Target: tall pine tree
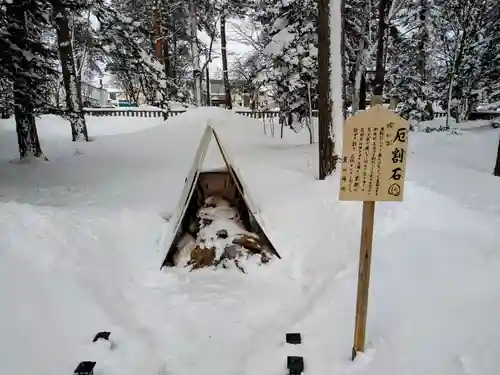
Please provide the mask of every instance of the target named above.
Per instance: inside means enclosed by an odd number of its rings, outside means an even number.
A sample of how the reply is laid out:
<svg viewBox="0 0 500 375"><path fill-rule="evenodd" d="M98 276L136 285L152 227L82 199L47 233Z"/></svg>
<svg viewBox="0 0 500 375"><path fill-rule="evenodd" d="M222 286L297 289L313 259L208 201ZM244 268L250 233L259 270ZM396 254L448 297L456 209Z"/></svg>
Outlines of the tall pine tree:
<svg viewBox="0 0 500 375"><path fill-rule="evenodd" d="M14 112L18 138L19 152L22 159L32 157L38 158L43 156L36 127L35 116L37 112L44 112L51 107L47 93L48 81L55 75L54 62L56 56L46 37L50 25L46 16L50 11L49 4L40 0L18 0L14 1L0 0L0 4L2 23L0 27L0 48L2 52L0 56L0 79L11 83Z"/></svg>
<svg viewBox="0 0 500 375"><path fill-rule="evenodd" d="M78 1L70 0L51 0L52 4L53 21L57 34L59 52L66 98L66 114L70 122L72 133L72 140L75 141L83 140L88 141L88 134L83 109L80 76L77 72L73 51L72 36L71 36L68 13L80 11L83 7Z"/></svg>

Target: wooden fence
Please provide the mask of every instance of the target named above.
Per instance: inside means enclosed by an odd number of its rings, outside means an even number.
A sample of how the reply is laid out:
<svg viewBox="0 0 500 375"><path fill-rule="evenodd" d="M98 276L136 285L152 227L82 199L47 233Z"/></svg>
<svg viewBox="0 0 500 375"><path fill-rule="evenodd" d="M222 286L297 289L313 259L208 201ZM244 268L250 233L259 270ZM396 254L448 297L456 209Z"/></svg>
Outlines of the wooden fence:
<svg viewBox="0 0 500 375"><path fill-rule="evenodd" d="M126 108L84 108L85 115L102 117L109 116L153 118L162 118L167 119L186 112L186 109L176 110L150 109ZM257 119L278 118L281 113L278 111L234 111L238 114L251 118ZM469 120L487 119L491 119L496 117L500 117L500 112L472 112L469 117ZM434 112L434 119L446 117L446 112ZM312 116L316 118L318 117L318 110L312 110Z"/></svg>
<svg viewBox="0 0 500 375"><path fill-rule="evenodd" d="M153 118L167 118L174 117L185 112L185 110L173 110L167 111L160 109L157 110L153 109L139 109L131 108L133 109L123 108L85 108L84 110L85 114L89 116L106 117L117 117L115 116L124 117L130 117Z"/></svg>
<svg viewBox="0 0 500 375"><path fill-rule="evenodd" d="M85 108L84 111L86 115L91 116L104 117L108 116L117 117L115 116L124 117L158 118L163 117L167 119L186 112L186 110L165 110L126 108ZM279 117L280 111L235 111L236 113L247 117L259 119L268 118L275 118ZM318 117L318 111L313 110L313 117Z"/></svg>

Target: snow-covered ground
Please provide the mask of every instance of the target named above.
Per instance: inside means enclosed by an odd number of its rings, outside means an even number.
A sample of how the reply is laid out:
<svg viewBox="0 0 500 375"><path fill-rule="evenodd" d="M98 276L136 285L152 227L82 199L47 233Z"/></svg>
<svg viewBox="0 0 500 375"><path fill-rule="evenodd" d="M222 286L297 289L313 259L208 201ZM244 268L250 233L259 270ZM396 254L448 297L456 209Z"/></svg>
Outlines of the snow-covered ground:
<svg viewBox="0 0 500 375"><path fill-rule="evenodd" d="M50 162L17 163L17 145L12 119L0 123L0 374L70 374L81 360L97 361L95 375L188 375L201 373L209 375L285 375L285 355L304 355L307 375L403 375L490 375L496 373L500 348L500 246L500 179L491 175L500 131L470 123L459 135L411 133L407 184L404 203L378 203L377 208L366 352L351 363L361 209L359 203L338 202L338 176L316 182L317 146L308 144L307 130L298 136L286 130L284 140L264 134L262 123L218 108L191 110L165 122L151 118L89 117L88 124L93 141L83 145L71 143L69 125L57 117L47 116L37 121L43 149ZM169 224L164 220L174 209L201 135L207 122L214 126L234 160L260 209L270 238L283 259L250 270L246 276L235 270L205 270L190 272L184 269L159 269L166 250L162 247ZM289 348L284 344L285 332L302 331L302 348ZM111 330L112 346L91 342L96 331ZM213 152L207 163L219 162Z"/></svg>

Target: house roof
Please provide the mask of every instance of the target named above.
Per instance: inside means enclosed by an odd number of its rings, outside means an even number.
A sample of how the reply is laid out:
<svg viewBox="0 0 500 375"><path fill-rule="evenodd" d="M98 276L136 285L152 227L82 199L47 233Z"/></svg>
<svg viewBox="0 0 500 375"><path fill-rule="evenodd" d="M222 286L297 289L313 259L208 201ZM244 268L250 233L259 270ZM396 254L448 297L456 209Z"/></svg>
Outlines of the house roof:
<svg viewBox="0 0 500 375"><path fill-rule="evenodd" d="M124 90L120 88L112 87L108 87L110 88L105 88L105 90L109 93L119 93L124 92Z"/></svg>

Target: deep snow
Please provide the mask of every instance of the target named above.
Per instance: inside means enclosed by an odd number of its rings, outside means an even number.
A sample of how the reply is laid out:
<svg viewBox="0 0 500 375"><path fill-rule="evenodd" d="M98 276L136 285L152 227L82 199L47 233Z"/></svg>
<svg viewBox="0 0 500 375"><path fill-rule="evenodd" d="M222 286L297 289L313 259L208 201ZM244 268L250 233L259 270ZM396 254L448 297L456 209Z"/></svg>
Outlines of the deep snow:
<svg viewBox="0 0 500 375"><path fill-rule="evenodd" d="M352 344L361 210L359 203L338 202L338 176L316 182L316 145L309 145L307 130L298 136L286 130L284 139L264 135L262 123L222 109L194 109L165 122L151 118L88 117L89 133L95 141L84 144L71 142L69 125L57 117L47 116L38 121L43 150L50 161L27 164L16 162L17 147L13 121L0 121L0 341L0 369L2 374L70 374L81 360L97 360L96 375L130 374L183 375L285 374L285 356L298 352L305 356L307 374L434 375L490 375L496 371L500 349L500 327L496 313L500 308L500 179L491 176L499 131L470 124L459 135L411 133L405 202L377 204L370 304L368 314L368 350L353 363L349 360ZM234 160L260 209L270 238L283 259L250 270L248 275L227 271L169 269L159 270L165 251L162 245L169 223L164 220L174 209L206 122L214 126ZM303 332L301 349L284 346L285 332ZM111 349L101 342L91 344L95 332L109 330L114 343ZM210 154L208 164L221 163L215 153Z"/></svg>

